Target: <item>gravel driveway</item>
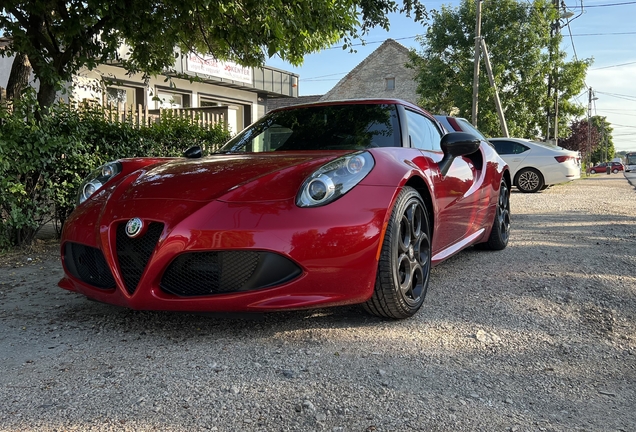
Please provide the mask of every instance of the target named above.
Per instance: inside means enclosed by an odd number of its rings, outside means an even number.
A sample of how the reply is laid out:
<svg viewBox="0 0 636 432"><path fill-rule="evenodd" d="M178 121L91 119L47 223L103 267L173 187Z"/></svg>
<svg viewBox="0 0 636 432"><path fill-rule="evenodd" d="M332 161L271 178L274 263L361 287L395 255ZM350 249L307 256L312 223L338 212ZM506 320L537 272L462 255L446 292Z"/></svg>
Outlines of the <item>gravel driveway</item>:
<svg viewBox="0 0 636 432"><path fill-rule="evenodd" d="M636 431L636 191L621 174L584 179L535 194L512 193L513 227L509 247L501 252L482 252L470 248L434 269L426 302L415 318L397 322L376 319L353 307L259 315L216 315L137 312L96 303L55 286L62 275L55 244L48 242L27 253L0 256L0 431L405 431Z"/></svg>

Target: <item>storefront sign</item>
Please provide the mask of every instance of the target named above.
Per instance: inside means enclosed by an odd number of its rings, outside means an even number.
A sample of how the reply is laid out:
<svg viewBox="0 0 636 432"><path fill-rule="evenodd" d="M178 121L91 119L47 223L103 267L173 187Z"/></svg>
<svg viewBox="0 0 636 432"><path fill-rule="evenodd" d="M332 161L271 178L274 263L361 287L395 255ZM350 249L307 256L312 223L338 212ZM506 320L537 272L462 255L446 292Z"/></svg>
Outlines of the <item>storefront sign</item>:
<svg viewBox="0 0 636 432"><path fill-rule="evenodd" d="M187 58L186 67L186 71L237 81L249 84L253 84L252 72L252 68L244 67L232 62L226 61L220 61L210 56L206 56L190 53Z"/></svg>

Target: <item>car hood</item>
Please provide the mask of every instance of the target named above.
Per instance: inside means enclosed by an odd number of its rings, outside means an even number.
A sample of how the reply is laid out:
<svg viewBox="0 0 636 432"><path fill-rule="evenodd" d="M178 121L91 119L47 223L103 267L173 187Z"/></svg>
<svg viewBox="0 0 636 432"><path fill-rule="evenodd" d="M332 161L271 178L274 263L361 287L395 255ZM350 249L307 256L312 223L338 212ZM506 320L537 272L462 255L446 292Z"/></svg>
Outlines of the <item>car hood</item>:
<svg viewBox="0 0 636 432"><path fill-rule="evenodd" d="M232 201L284 200L295 197L303 180L320 166L347 152L319 152L303 152L290 154L279 154L269 153L242 155L215 155L200 159L179 159L153 166L139 174L135 180L127 185L121 199L126 200L153 199L174 199L196 201L209 201L217 199Z"/></svg>

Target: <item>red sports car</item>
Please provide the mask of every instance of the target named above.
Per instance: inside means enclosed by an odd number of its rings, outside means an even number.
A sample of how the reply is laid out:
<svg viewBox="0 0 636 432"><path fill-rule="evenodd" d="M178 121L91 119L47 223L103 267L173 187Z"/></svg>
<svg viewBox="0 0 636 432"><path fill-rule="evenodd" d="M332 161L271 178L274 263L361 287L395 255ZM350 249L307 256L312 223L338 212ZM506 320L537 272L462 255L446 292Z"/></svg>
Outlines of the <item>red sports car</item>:
<svg viewBox="0 0 636 432"><path fill-rule="evenodd" d="M472 244L499 251L507 246L510 226L509 192L511 181L508 169L493 148L472 135L459 132L447 133L430 114L407 102L383 99L316 103L275 110L238 134L215 154L203 158L197 149L190 149L184 158L126 158L103 166L85 180L78 195L78 206L66 222L62 235L61 252L65 275L58 285L98 301L136 309L195 311L266 311L309 308L361 303L369 313L391 318L406 318L417 312L425 299L431 267Z"/></svg>

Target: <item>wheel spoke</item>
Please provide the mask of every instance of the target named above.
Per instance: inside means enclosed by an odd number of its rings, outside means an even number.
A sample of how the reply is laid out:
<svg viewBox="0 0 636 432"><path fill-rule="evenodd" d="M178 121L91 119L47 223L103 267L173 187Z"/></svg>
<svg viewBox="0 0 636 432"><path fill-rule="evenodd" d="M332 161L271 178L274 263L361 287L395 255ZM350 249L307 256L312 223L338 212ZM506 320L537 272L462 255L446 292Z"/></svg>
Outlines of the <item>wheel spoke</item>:
<svg viewBox="0 0 636 432"><path fill-rule="evenodd" d="M400 253L408 253L409 247L412 241L411 228L410 222L406 213L402 218L400 222L399 233L399 238L398 245Z"/></svg>
<svg viewBox="0 0 636 432"><path fill-rule="evenodd" d="M499 196L499 205L497 211L498 227L502 236L506 241L509 234L510 226L510 221L509 198L508 189L502 185Z"/></svg>
<svg viewBox="0 0 636 432"><path fill-rule="evenodd" d="M422 210L416 201L409 206L406 212L406 215L410 225L411 229L411 233L414 238L419 237L421 231L422 225Z"/></svg>
<svg viewBox="0 0 636 432"><path fill-rule="evenodd" d="M400 280L400 288L405 299L415 302L424 294L424 289L427 277L423 276L428 274L430 257L430 240L426 230L423 229L424 219L423 209L418 203L414 203L407 207L405 214L410 226L410 240L406 254L399 257ZM406 264L408 261L408 277L407 275Z"/></svg>

